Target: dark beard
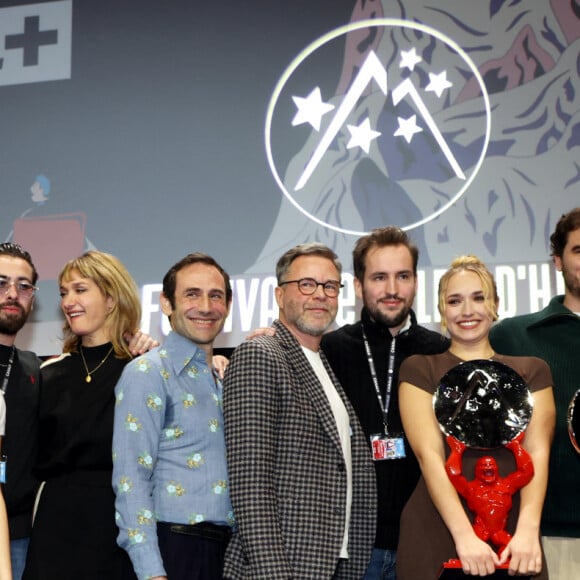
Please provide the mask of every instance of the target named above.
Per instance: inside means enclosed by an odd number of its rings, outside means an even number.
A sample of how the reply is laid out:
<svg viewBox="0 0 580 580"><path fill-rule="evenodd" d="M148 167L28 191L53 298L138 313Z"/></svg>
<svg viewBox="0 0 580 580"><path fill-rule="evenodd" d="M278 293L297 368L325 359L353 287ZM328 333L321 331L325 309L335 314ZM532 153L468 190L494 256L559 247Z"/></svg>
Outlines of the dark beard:
<svg viewBox="0 0 580 580"><path fill-rule="evenodd" d="M410 311L410 308L405 308L400 312L396 315L392 317L387 316L381 311L377 308L369 308L367 305L367 308L372 319L378 324L387 328L393 328L403 324L409 315Z"/></svg>
<svg viewBox="0 0 580 580"><path fill-rule="evenodd" d="M4 334L9 336L13 336L17 334L25 324L27 319L27 315L22 308L19 314L15 314L5 315L0 311L0 334Z"/></svg>
<svg viewBox="0 0 580 580"><path fill-rule="evenodd" d="M580 285L577 281L573 275L570 275L567 269L563 269L562 272L567 293L576 298L580 298Z"/></svg>

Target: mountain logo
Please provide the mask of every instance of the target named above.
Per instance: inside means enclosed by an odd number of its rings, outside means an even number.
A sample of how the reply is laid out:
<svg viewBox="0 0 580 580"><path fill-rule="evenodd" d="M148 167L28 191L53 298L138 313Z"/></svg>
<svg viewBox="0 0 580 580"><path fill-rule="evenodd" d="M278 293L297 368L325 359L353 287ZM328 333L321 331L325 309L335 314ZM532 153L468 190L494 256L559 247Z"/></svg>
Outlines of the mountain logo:
<svg viewBox="0 0 580 580"><path fill-rule="evenodd" d="M363 235L371 228L395 222L405 229L416 228L434 219L455 203L467 190L483 164L490 136L491 112L488 94L482 77L473 61L458 44L437 30L415 22L392 19L376 19L354 22L329 32L305 48L284 71L272 94L267 111L265 127L265 142L267 161L278 187L293 205L317 224L345 234ZM474 81L478 89L476 97L465 95L466 86L473 92ZM424 202L426 191L438 201L429 205ZM349 51L354 42L357 50Z"/></svg>

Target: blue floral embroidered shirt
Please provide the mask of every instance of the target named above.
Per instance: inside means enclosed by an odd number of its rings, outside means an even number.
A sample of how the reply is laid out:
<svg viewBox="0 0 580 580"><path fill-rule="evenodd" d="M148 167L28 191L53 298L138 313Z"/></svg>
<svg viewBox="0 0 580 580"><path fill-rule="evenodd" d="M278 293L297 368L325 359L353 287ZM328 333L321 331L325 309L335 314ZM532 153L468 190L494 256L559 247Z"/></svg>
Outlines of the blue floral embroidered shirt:
<svg viewBox="0 0 580 580"><path fill-rule="evenodd" d="M139 580L166 575L157 542L156 521L184 524L194 524L205 521L223 525L233 525L233 513L229 496L223 423L221 381L207 364L205 352L185 337L172 331L163 345L134 360L126 366L115 390L116 398L113 444L113 486L116 496L116 519L120 530L118 542L129 554Z"/></svg>

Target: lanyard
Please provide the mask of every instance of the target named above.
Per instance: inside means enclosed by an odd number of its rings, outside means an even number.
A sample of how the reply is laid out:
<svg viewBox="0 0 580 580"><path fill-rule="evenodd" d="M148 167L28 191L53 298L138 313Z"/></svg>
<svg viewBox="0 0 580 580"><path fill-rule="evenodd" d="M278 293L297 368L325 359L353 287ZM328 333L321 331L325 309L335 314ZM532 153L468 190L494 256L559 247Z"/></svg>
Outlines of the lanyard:
<svg viewBox="0 0 580 580"><path fill-rule="evenodd" d="M2 384L1 389L5 395L7 388L14 360L15 349L13 345L12 347L5 374Z"/></svg>
<svg viewBox="0 0 580 580"><path fill-rule="evenodd" d="M389 355L387 384L385 394L385 401L383 402L381 394L375 366L370 347L363 325L361 325L362 333L370 372L379 404L382 412L385 434L388 435L388 413L390 402L394 377L395 357L395 351L396 337L392 336Z"/></svg>

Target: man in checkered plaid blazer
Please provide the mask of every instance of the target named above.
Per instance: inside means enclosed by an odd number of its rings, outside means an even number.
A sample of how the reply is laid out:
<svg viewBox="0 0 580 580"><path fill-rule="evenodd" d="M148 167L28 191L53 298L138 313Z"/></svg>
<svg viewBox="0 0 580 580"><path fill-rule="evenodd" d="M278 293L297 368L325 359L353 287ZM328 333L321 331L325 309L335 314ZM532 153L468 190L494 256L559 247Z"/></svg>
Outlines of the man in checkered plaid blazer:
<svg viewBox="0 0 580 580"><path fill-rule="evenodd" d="M335 253L324 245L315 243L297 246L284 254L278 262L276 271L278 283L275 293L280 312L272 332L241 344L234 352L224 379L224 418L231 497L237 525L226 553L224 577L228 579L301 580L347 579L358 580L364 575L374 542L376 515L376 493L374 469L362 430L352 407L319 348L322 335L333 322L337 313L341 266Z"/></svg>

